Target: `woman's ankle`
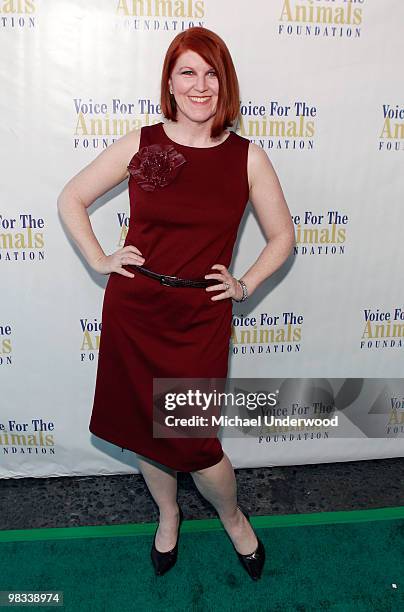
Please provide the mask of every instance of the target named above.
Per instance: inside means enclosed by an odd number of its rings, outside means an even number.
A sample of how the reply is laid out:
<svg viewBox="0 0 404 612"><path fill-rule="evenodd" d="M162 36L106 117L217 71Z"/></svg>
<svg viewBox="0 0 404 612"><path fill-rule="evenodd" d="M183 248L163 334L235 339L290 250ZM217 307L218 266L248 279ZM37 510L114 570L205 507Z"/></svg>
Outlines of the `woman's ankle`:
<svg viewBox="0 0 404 612"><path fill-rule="evenodd" d="M179 508L178 503L176 503L172 505L165 505L164 507L160 508L159 509L160 520L176 518L178 518L179 514Z"/></svg>

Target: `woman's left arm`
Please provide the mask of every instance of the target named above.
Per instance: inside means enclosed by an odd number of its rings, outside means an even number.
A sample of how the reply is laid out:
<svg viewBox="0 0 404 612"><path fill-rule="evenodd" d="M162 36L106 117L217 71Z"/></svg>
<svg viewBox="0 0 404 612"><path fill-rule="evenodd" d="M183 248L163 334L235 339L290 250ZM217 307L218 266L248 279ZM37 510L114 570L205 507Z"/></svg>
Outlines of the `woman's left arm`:
<svg viewBox="0 0 404 612"><path fill-rule="evenodd" d="M274 273L286 260L295 244L295 235L293 221L278 178L270 160L264 150L254 143L250 143L248 155L248 173L250 189L249 199L253 206L268 242L255 262L241 278L245 282L249 297L263 281Z"/></svg>

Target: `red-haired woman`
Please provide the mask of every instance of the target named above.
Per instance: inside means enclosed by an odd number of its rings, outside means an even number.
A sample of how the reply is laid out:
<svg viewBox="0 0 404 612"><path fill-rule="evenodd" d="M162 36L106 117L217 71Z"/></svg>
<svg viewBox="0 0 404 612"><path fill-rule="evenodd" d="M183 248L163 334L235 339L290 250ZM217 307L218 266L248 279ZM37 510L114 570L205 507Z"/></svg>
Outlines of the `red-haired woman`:
<svg viewBox="0 0 404 612"><path fill-rule="evenodd" d="M251 526L248 515L237 505L237 491L234 470L217 437L187 437L153 436L153 426L158 418L153 412L153 378L227 378L232 316L232 300L243 301L286 260L294 244L293 224L278 178L265 152L246 138L227 130L239 116L239 90L237 77L229 51L221 38L207 28L193 27L176 36L166 52L161 81L161 110L168 121L155 123L130 132L110 146L67 183L57 201L62 219L90 266L99 273L109 275L103 301L102 327L94 402L89 429L96 436L137 453L139 468L159 509L159 520L150 554L157 575L165 574L177 560L179 528L184 515L177 502L177 471L189 472L202 495L214 506L243 566L254 580L261 576L265 558L264 547ZM118 184L129 178L130 224L124 247L109 255L105 254L94 234L86 210L95 200ZM253 205L268 241L256 261L239 280L228 271L240 222L249 199Z"/></svg>

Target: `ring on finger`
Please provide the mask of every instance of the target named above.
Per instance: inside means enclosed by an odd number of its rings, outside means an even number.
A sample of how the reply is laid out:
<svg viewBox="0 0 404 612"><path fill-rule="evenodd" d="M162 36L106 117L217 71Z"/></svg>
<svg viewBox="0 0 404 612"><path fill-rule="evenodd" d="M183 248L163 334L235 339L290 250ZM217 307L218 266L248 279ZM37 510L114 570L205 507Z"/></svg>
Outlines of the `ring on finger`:
<svg viewBox="0 0 404 612"><path fill-rule="evenodd" d="M223 284L225 285L227 291L230 287L230 284L229 283L225 281Z"/></svg>

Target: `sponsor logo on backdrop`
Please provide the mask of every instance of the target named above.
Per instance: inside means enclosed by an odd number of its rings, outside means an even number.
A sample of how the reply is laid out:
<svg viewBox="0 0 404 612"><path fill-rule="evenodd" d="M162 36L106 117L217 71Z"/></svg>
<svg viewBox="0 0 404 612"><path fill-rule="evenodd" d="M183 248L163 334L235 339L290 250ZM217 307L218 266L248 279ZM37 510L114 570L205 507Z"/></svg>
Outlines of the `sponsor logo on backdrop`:
<svg viewBox="0 0 404 612"><path fill-rule="evenodd" d="M263 148L274 149L282 149L298 151L314 148L315 122L317 115L317 107L304 101L294 101L286 104L273 100L267 104L241 103L240 108L240 119L237 132Z"/></svg>
<svg viewBox="0 0 404 612"><path fill-rule="evenodd" d="M312 211L305 211L300 214L292 216L295 227L295 231L296 243L294 247L294 254L309 255L341 255L345 254L345 242L347 237L348 215L337 211L330 210L324 213L315 213Z"/></svg>
<svg viewBox="0 0 404 612"><path fill-rule="evenodd" d="M73 144L74 149L104 149L117 140L132 130L139 129L144 125L148 125L150 114L161 108L148 99L140 99L137 104L117 98L113 98L108 101L89 98L73 98L74 121Z"/></svg>
<svg viewBox="0 0 404 612"><path fill-rule="evenodd" d="M287 422L266 428L245 428L243 434L252 435L258 434L258 443L271 443L294 442L325 438L394 438L402 437L404 433L404 379L320 379L284 379L283 382L277 379L259 379L254 388L264 389L267 381L274 381L279 389L278 401L276 407L261 408L261 412L277 419L295 418L300 419L320 419L320 423L308 427L305 423L293 426ZM328 421L333 419L338 416L338 428L330 428ZM246 387L250 385L253 379L246 380Z"/></svg>
<svg viewBox="0 0 404 612"><path fill-rule="evenodd" d="M282 149L299 151L314 148L315 122L318 110L316 106L303 101L294 101L288 104L284 104L277 101L270 101L267 105L249 102L240 104L240 120L236 129L241 135L268 149ZM161 116L160 105L149 99L139 99L136 104L128 100L114 98L107 100L75 97L72 102L74 116L73 145L74 149L104 149L130 131L155 122L155 115Z"/></svg>
<svg viewBox="0 0 404 612"><path fill-rule="evenodd" d="M117 216L119 227L119 231L118 248L123 248L128 231L129 227L130 217L124 212L117 212Z"/></svg>
<svg viewBox="0 0 404 612"><path fill-rule="evenodd" d="M404 396L398 397L392 397L390 395L388 405L388 417L386 427L386 435L390 437L395 437L404 434Z"/></svg>
<svg viewBox="0 0 404 612"><path fill-rule="evenodd" d="M294 37L303 36L325 38L349 38L358 39L361 35L365 0L278 0L279 4L277 25L278 35Z"/></svg>
<svg viewBox="0 0 404 612"><path fill-rule="evenodd" d="M394 307L388 311L383 311L378 308L364 308L363 313L364 325L360 342L360 348L365 350L368 349L384 349L395 348L402 349L404 346L404 307Z"/></svg>
<svg viewBox="0 0 404 612"><path fill-rule="evenodd" d="M0 366L12 365L12 329L10 325L4 324L0 324Z"/></svg>
<svg viewBox="0 0 404 612"><path fill-rule="evenodd" d="M27 454L28 455L40 455L55 454L55 437L54 432L55 426L54 422L36 417L22 422L12 419L5 421L0 421L0 444L2 447L1 451L3 455Z"/></svg>
<svg viewBox="0 0 404 612"><path fill-rule="evenodd" d="M404 433L404 396L403 379L376 379L378 386L374 401L370 401L370 407L368 411L369 418L361 422L360 426L363 432L369 437L378 437L395 438L402 437Z"/></svg>
<svg viewBox="0 0 404 612"><path fill-rule="evenodd" d="M382 104L382 124L379 136L379 150L390 151L404 151L404 106L386 104Z"/></svg>
<svg viewBox="0 0 404 612"><path fill-rule="evenodd" d="M21 214L11 217L0 214L0 261L4 262L44 260L45 256L44 246L45 242L44 232L45 226L45 222L43 218L36 217L29 213L19 213Z"/></svg>
<svg viewBox="0 0 404 612"><path fill-rule="evenodd" d="M320 400L316 401L305 401L296 394L295 401L291 400L287 401L280 399L276 407L267 409L266 414L267 419L260 428L257 440L259 444L286 442L298 442L311 440L328 439L332 428L330 421L336 417L338 422L338 416L336 412L335 404L331 401L325 403ZM310 421L315 421L310 425Z"/></svg>
<svg viewBox="0 0 404 612"><path fill-rule="evenodd" d="M271 314L266 313L260 313L255 316L245 316L242 314L233 314L232 325L231 345L230 349L233 355L243 356L250 355L264 355L282 353L291 353L300 352L301 347L303 320L303 316L292 312L284 312L280 314Z"/></svg>
<svg viewBox="0 0 404 612"><path fill-rule="evenodd" d="M194 26L204 26L205 6L205 0L115 0L113 5L116 18L115 25L115 29L121 29L136 31L142 30L147 31L153 30L172 31L178 32Z"/></svg>
<svg viewBox="0 0 404 612"><path fill-rule="evenodd" d="M0 0L0 26L9 29L20 29L24 28L29 29L36 27L36 0Z"/></svg>
<svg viewBox="0 0 404 612"><path fill-rule="evenodd" d="M97 318L80 318L80 325L81 336L80 359L81 362L92 362L98 359L98 353L99 349L102 324Z"/></svg>

